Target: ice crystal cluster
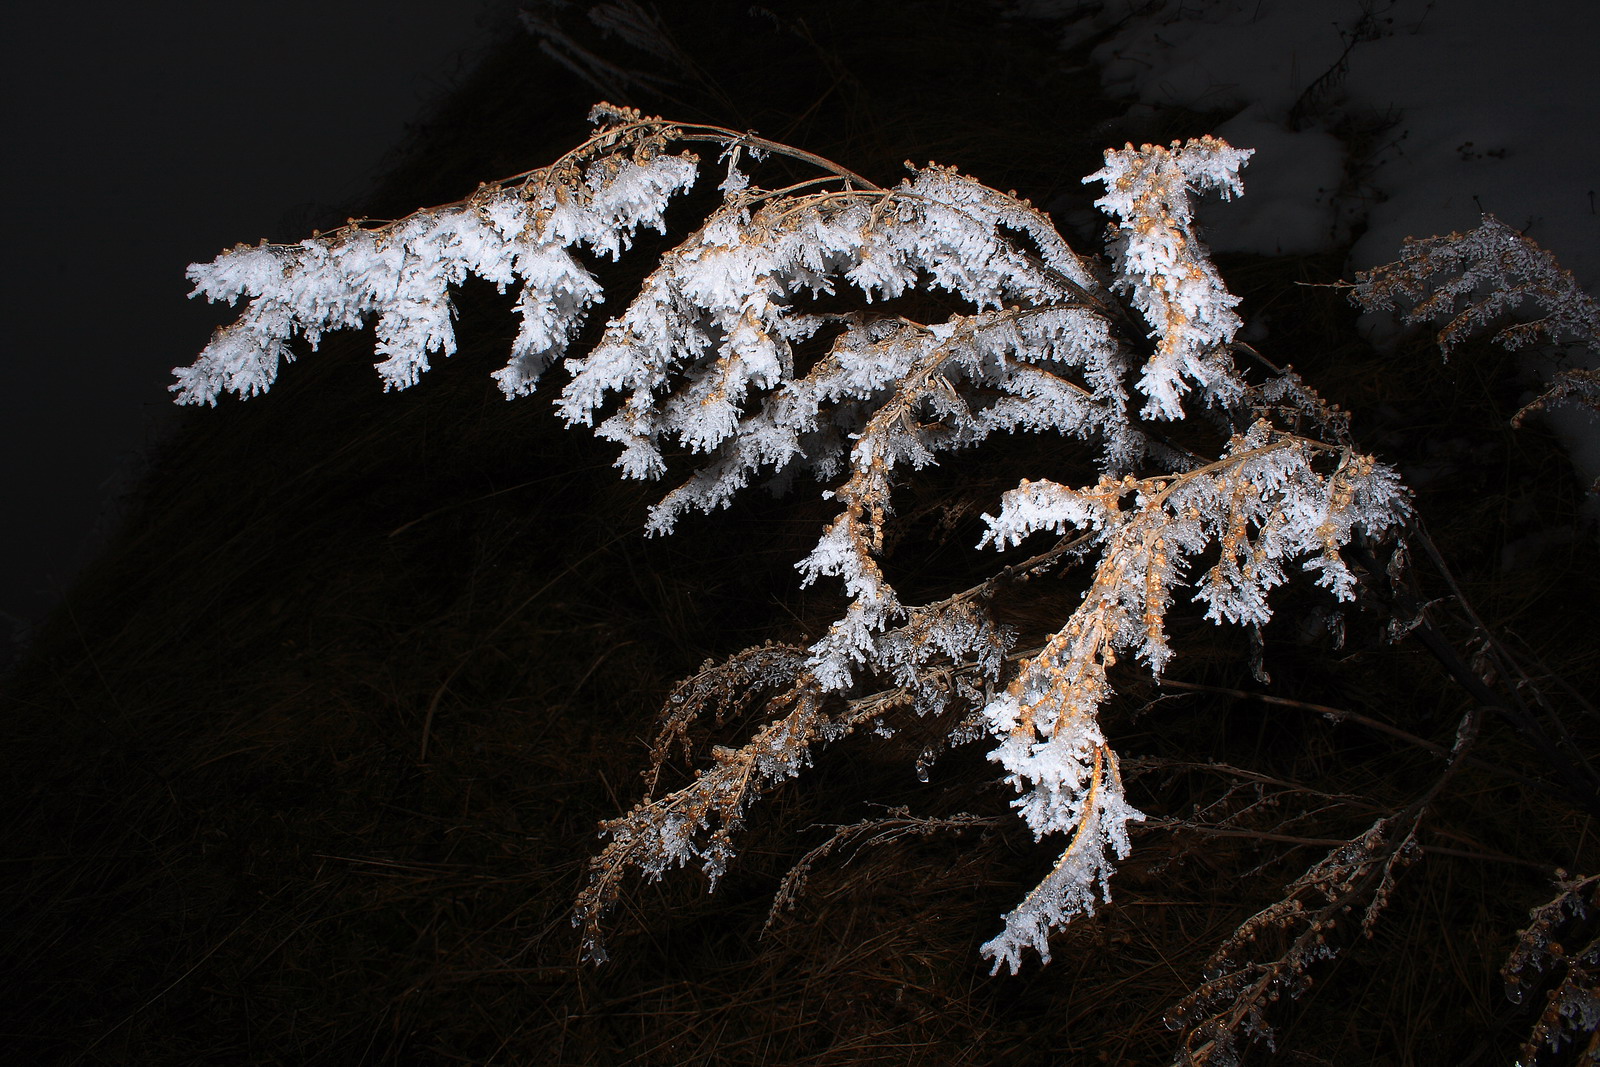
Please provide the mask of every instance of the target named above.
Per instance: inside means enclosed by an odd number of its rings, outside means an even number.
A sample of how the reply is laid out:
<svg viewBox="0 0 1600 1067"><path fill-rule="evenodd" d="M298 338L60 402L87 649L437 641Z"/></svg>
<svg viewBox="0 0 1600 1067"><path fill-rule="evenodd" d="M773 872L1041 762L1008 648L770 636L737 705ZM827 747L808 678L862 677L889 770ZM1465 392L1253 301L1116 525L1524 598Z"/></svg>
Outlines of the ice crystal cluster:
<svg viewBox="0 0 1600 1067"><path fill-rule="evenodd" d="M799 568L802 582L838 581L849 603L810 644L751 648L686 680L667 704L653 771L699 717L760 708L765 722L739 747L714 747L689 785L648 796L613 822L575 909L591 957L604 958L599 927L630 870L652 877L694 862L714 880L726 869L748 806L777 783L800 774L823 745L860 730L890 732L910 716L938 716L952 744L986 740L1018 814L1037 837L1061 840L1060 859L981 949L995 966L1018 970L1027 949L1048 961L1050 933L1108 897L1114 862L1129 853L1128 822L1137 820L1100 721L1118 657L1133 656L1158 676L1172 655L1164 620L1185 589L1212 620L1258 627L1270 617L1269 593L1300 569L1343 600L1356 585L1340 549L1356 535L1379 536L1405 515L1405 495L1389 470L1353 450L1322 402L1291 374L1253 382L1235 361L1236 305L1195 231L1192 197L1204 189L1237 195L1248 153L1213 138L1109 151L1095 175L1111 225L1106 260L1081 258L1028 202L931 163L886 189L816 156L737 131L664 121L602 104L597 135L550 167L482 187L466 200L378 226L360 223L289 246L240 247L190 271L198 294L249 303L174 386L182 403L267 390L297 334L314 346L323 332L376 319L378 369L387 388L414 385L432 353L454 350L449 290L470 274L516 289L522 327L498 382L509 398L526 393L558 362L567 374L557 406L564 419L616 444L624 477L662 479L685 452L694 459L648 515L650 532L668 534L686 511L715 511L756 481L781 489L808 475L837 509ZM950 453L1014 431L1057 434L1089 444L1099 469L1039 472L1066 479L1025 481L994 504L982 548L1038 544L1038 553L936 603L905 603L882 569L896 482ZM586 351L568 353L588 314L607 296L579 252L620 255L641 226L662 229L667 202L713 165L722 175L719 204L659 262ZM1023 653L990 612L991 598L1017 579L1070 565L1084 569L1087 592L1040 646ZM1175 444L1163 427L1201 420L1214 448ZM763 188L743 168L787 166L786 186ZM716 145L719 162L702 164L683 145ZM1317 437L1288 432L1280 424L1322 426Z"/></svg>

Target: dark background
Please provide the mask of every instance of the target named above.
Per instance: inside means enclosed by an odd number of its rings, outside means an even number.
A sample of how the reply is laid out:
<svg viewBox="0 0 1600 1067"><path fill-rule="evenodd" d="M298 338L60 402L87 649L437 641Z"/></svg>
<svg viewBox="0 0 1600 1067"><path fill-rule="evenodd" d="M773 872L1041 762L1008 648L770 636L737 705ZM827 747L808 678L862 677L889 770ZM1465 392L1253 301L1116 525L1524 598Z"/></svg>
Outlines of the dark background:
<svg viewBox="0 0 1600 1067"><path fill-rule="evenodd" d="M564 429L550 411L552 389L508 405L490 380L516 327L505 295L463 286L457 326L461 346L420 388L384 396L371 368L371 331L340 331L284 375L269 396L177 413L166 404L166 369L190 359L225 311L183 301L182 265L258 235L291 240L343 216L328 204L359 198L358 212L399 214L549 161L584 137L583 113L599 98L757 131L846 164L880 182L894 182L903 159L943 161L999 189L1016 189L1069 223L1093 216L1080 177L1123 140L1161 142L1211 131L1225 115L1147 108L1135 122L1082 52L1063 54L1049 24L1008 23L981 0L775 3L791 18L751 18L748 0L666 4L687 62L660 62L583 26L581 4L562 10L581 43L628 73L670 74L672 99L583 84L516 32L452 81L444 32L408 26L439 52L438 82L416 73L424 45L372 46L377 24L307 8L219 7L218 34L261 49L257 77L226 51L204 51L176 30L201 27L209 7L156 32L152 15L78 7L12 78L28 92L92 117L160 87L177 118L130 104L121 134L42 121L14 154L38 184L12 195L50 252L15 255L9 398L60 397L14 471L127 415L127 443L106 446L147 468L104 550L0 688L0 1061L123 1064L943 1064L1171 1063L1178 1006L1215 971L1211 957L1244 922L1381 815L1405 810L1440 774L1465 710L1485 703L1456 684L1462 676L1504 678L1488 703L1534 708L1574 759L1595 750L1597 648L1584 625L1600 602L1578 487L1560 447L1540 428L1508 425L1525 389L1517 360L1491 345L1446 364L1426 336L1381 357L1358 338L1343 254L1218 258L1248 322L1272 315L1260 347L1351 412L1355 438L1405 470L1448 573L1420 542L1406 595L1429 604L1442 654L1388 640L1385 580L1345 617L1343 646L1332 648L1327 596L1302 579L1274 596L1275 617L1253 654L1247 634L1175 604L1170 631L1180 651L1158 687L1131 661L1103 718L1131 796L1150 816L1115 876L1115 900L1051 940L1054 960L993 980L977 949L997 919L1051 868L1059 841L1036 843L979 742L944 756L924 784L911 772L927 745L954 728L949 716L910 719L893 739L866 734L831 744L801 777L764 796L738 835L737 861L712 895L697 872L671 871L657 885L631 878L607 924L612 963L580 965L572 902L588 880L597 827L639 801L657 711L678 682L765 639L804 646L843 610L835 582L799 590L794 565L835 512L817 485L778 500L750 493L668 538L640 535L660 487L615 479L611 445ZM1278 1056L1244 1062L1410 1066L1511 1062L1565 964L1513 1005L1499 975L1531 908L1550 900L1556 866L1598 869L1585 797L1573 797L1542 752L1500 713L1485 713L1476 759L1447 783L1370 939L1352 915L1305 992L1269 1006ZM991 574L978 517L1022 477L1092 478L1088 457L1051 435L1008 435L898 485L886 567L907 598L927 600ZM273 64L277 52L315 50L314 70L337 75L299 98L276 136L248 104L157 61L163 50L270 99L307 85ZM1079 604L1076 571L1019 585L995 603L1022 648L1035 647ZM716 199L705 167L700 189L605 277L610 312ZM773 713L709 708L667 764L666 789L687 782L711 743L742 744ZM961 832L859 841L819 858L831 831L905 807L918 820L980 817ZM356 54L380 68L396 46L411 64L371 92L407 104L357 155L345 133L377 129ZM178 158L177 144L235 141L244 155L219 173ZM796 864L812 864L797 907L766 926L779 887ZM55 515L60 485L47 475L25 517ZM139 411L169 420L174 430L141 451ZM156 197L208 220L139 219ZM1284 946L1275 934L1245 952L1269 962ZM303 163L308 188L268 168ZM128 191L129 174L148 174L147 202ZM86 96L101 67L124 73Z"/></svg>
<svg viewBox="0 0 1600 1067"><path fill-rule="evenodd" d="M115 522L119 498L135 484L149 450L171 421L168 370L191 361L219 318L186 300L185 266L242 240L299 238L314 225L343 220L339 210L370 186L411 122L460 77L497 26L503 30L515 7L500 0L385 0L93 3L11 5L4 21L4 199L10 210L6 229L0 367L0 448L6 457L0 495L0 643L13 625L40 620Z"/></svg>

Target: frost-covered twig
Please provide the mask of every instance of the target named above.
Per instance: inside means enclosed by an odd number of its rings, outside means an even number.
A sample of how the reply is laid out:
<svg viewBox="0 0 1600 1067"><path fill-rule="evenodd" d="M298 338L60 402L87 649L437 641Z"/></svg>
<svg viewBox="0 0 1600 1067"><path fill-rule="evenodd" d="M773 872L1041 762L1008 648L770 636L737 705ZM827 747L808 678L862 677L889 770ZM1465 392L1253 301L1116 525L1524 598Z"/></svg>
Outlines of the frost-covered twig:
<svg viewBox="0 0 1600 1067"><path fill-rule="evenodd" d="M1556 896L1529 912L1530 924L1518 933L1517 942L1502 971L1508 998L1518 1005L1553 979L1544 997L1544 1006L1520 1048L1519 1064L1535 1067L1544 1048L1559 1054L1565 1046L1580 1046L1575 1063L1593 1063L1600 1059L1600 936L1595 935L1595 918L1600 915L1600 876L1579 877L1557 872Z"/></svg>
<svg viewBox="0 0 1600 1067"><path fill-rule="evenodd" d="M1120 858L1130 850L1124 823L1143 817L1124 798L1115 758L1098 726L1098 709L1111 693L1106 674L1121 652L1133 652L1158 675L1172 655L1163 621L1190 559L1216 545L1220 557L1200 583L1195 599L1206 601L1210 619L1260 626L1270 616L1267 593L1285 581L1284 562L1296 558L1341 600L1353 596L1354 580L1337 552L1356 530L1378 534L1406 507L1396 482L1368 458L1348 456L1327 476L1315 472L1315 456L1336 450L1296 437L1279 437L1261 421L1247 434L1233 439L1224 458L1188 473L1151 479L1104 479L1091 491L1076 491L1051 483L1026 483L1007 495L988 535L1002 546L1038 529L1093 529L1101 552L1092 585L1070 620L984 711L996 736L1005 738L993 755L1023 796L1015 803L1036 835L1072 831L1075 835L1052 876L1006 919L1005 932L983 947L985 954L1018 970L1022 947L1031 947L1048 960L1048 931L1093 908L1097 883L1102 894L1111 868L1108 849Z"/></svg>
<svg viewBox="0 0 1600 1067"><path fill-rule="evenodd" d="M1517 411L1511 421L1514 426L1520 427L1529 416L1539 411L1562 405L1577 405L1600 414L1600 370L1585 368L1566 368L1554 374L1549 385L1543 393Z"/></svg>
<svg viewBox="0 0 1600 1067"><path fill-rule="evenodd" d="M1185 378L1201 387L1202 397L1225 403L1237 400L1243 391L1226 349L1242 324L1234 310L1239 301L1225 286L1194 232L1193 191L1218 190L1225 199L1243 192L1240 172L1253 150L1234 148L1214 137L1202 137L1168 149L1152 145L1106 152L1106 166L1084 180L1104 182L1107 192L1095 205L1115 217L1109 250L1116 268L1116 289L1127 293L1150 326L1158 350L1145 366L1139 387L1149 398L1144 412L1148 417L1182 418L1181 395L1188 391Z"/></svg>
<svg viewBox="0 0 1600 1067"><path fill-rule="evenodd" d="M1484 214L1478 227L1468 232L1406 241L1399 260L1358 274L1350 297L1367 310L1400 310L1404 322L1442 324L1436 339L1445 357L1467 340L1493 331L1493 341L1511 351L1543 343L1586 350L1590 360L1600 359L1600 305L1548 251L1491 214ZM1516 412L1511 423L1519 428L1530 415L1561 405L1578 406L1600 416L1600 370L1577 365L1553 371L1540 394ZM1531 308L1536 316L1502 324ZM1592 488L1600 494L1600 479Z"/></svg>
<svg viewBox="0 0 1600 1067"><path fill-rule="evenodd" d="M1446 768L1417 799L1400 812L1378 818L1360 835L1335 847L1286 887L1282 898L1249 917L1215 951L1205 965L1203 979L1168 1015L1168 1025L1181 1032L1182 1042L1173 1067L1232 1067L1239 1063L1239 1038L1273 1045L1274 1032L1267 1015L1272 1004L1284 998L1296 998L1315 981L1314 966L1339 954L1339 929L1359 910L1358 931L1370 938L1379 915L1387 907L1399 873L1422 855L1414 836L1432 803L1459 768L1477 736L1480 712L1473 708L1462 717Z"/></svg>
<svg viewBox="0 0 1600 1067"><path fill-rule="evenodd" d="M939 818L913 816L907 807L892 809L888 815L834 828L833 834L821 844L807 852L785 875L776 892L762 934L769 932L783 911L792 910L803 893L815 865L846 844L858 842L856 852L868 845L878 847L910 837L927 837L937 833L959 833L970 829L994 827L998 820L965 813Z"/></svg>
<svg viewBox="0 0 1600 1067"><path fill-rule="evenodd" d="M1357 273L1351 297L1367 310L1403 309L1403 319L1411 323L1443 323L1437 339L1445 355L1470 338L1485 333L1528 303L1537 310L1539 316L1500 327L1492 339L1510 351L1538 343L1577 344L1600 349L1600 303L1583 291L1552 254L1490 213L1484 214L1478 227L1468 232L1405 241L1399 261Z"/></svg>

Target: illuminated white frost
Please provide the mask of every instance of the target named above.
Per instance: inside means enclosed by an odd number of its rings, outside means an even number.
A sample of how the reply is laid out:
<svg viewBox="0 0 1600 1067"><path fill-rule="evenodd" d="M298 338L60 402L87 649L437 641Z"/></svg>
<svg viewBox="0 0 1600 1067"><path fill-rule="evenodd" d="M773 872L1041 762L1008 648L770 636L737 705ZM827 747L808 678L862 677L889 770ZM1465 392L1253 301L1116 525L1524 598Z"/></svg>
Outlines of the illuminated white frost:
<svg viewBox="0 0 1600 1067"><path fill-rule="evenodd" d="M543 369L560 357L589 307L603 298L598 283L570 252L580 246L614 257L629 246L632 234L644 225L661 230L667 198L692 186L696 171L692 157L663 154L646 163L627 160L612 166L592 165L576 189L549 182L509 187L485 187L463 203L417 213L373 230L355 224L293 245L239 246L207 264L190 265L193 294L214 301L250 301L238 321L217 331L194 365L175 369L177 402L214 404L224 390L249 397L269 390L282 363L294 359L289 343L298 333L315 349L326 331L360 326L376 314L378 370L386 389L411 387L428 368L430 353L453 354L456 346L450 290L473 274L499 286L522 285L517 307L523 321L508 365L495 376L508 397L530 392Z"/></svg>

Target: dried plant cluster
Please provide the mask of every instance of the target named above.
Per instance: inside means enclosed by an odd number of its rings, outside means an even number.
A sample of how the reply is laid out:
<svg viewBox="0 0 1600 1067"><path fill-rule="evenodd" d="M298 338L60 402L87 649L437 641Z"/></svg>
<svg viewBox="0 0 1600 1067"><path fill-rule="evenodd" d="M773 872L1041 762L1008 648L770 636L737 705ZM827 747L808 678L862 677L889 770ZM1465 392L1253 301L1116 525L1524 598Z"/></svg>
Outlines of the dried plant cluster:
<svg viewBox="0 0 1600 1067"><path fill-rule="evenodd" d="M1584 353L1591 363L1600 357L1600 303L1584 291L1548 250L1487 212L1478 227L1470 231L1407 241L1399 260L1359 274L1350 296L1367 310L1400 310L1406 323L1441 323L1436 339L1445 357L1467 340L1493 331L1494 342L1511 351L1543 344ZM1518 427L1533 413L1559 405L1573 405L1600 414L1600 368L1567 364L1552 372L1541 393L1512 416ZM1530 304L1536 316L1510 318ZM1600 479L1592 489L1600 493Z"/></svg>
<svg viewBox="0 0 1600 1067"><path fill-rule="evenodd" d="M198 294L249 303L174 386L182 403L213 403L224 390L251 396L269 389L293 341L376 319L378 369L387 389L415 385L433 353L454 351L450 290L472 274L516 290L521 326L498 381L507 398L527 394L557 362L567 374L556 409L621 448L616 464L627 478L676 479L648 516L648 531L667 535L687 511L717 511L756 481L780 491L809 475L837 511L799 567L802 582L837 581L847 604L808 645L752 647L687 679L668 702L644 801L611 822L575 911L590 957L602 960L601 925L630 871L656 879L671 867L698 864L714 883L727 867L751 803L808 767L821 747L856 732L890 733L919 718L939 723L947 745L983 742L1032 834L1061 841L1060 858L981 949L996 969L1019 970L1028 950L1048 961L1051 932L1105 899L1135 811L1100 721L1121 658L1134 657L1158 677L1172 656L1167 615L1183 597L1200 603L1208 620L1258 628L1271 616L1271 591L1304 570L1336 600L1352 599L1358 582L1343 553L1352 540L1382 538L1407 518L1407 495L1391 470L1353 448L1341 416L1291 373L1246 373L1236 303L1195 234L1194 194L1238 195L1248 153L1211 138L1109 151L1095 181L1112 225L1105 259L1082 258L1029 203L934 164L885 189L814 155L728 129L668 122L601 104L598 133L550 167L484 186L466 200L379 225L362 221L293 245L242 246L190 271ZM883 568L898 483L947 454L1014 432L1058 435L1091 446L1094 466L1041 472L995 501L980 548L1009 549L1045 535L1034 555L996 568L988 579L927 604L904 601ZM665 232L668 201L691 188L703 164L683 146L699 142L719 148L721 201L659 261L587 352L568 349L605 292L584 255L620 256L644 226ZM995 597L1037 574L1077 567L1083 598L1031 649L990 610ZM693 753L691 726L738 711L758 711L765 722L736 747L713 747L691 783L662 791L659 774L670 749ZM1347 879L1387 881L1400 852L1372 844L1408 833L1385 823L1333 858ZM791 169L779 187L759 186L746 168L775 156Z"/></svg>
<svg viewBox="0 0 1600 1067"><path fill-rule="evenodd" d="M1520 1063L1536 1063L1543 1048L1559 1054L1564 1048L1576 1052L1576 1062L1593 1063L1600 1059L1600 936L1595 933L1595 919L1600 913L1600 876L1577 877L1558 870L1555 897L1530 912L1530 925L1518 933L1517 943L1503 970L1509 998L1519 1004L1544 983L1550 983L1543 1009L1520 1050Z"/></svg>
<svg viewBox="0 0 1600 1067"><path fill-rule="evenodd" d="M1240 1037L1273 1045L1275 1033L1267 1014L1272 1003L1299 996L1314 982L1314 965L1337 956L1350 926L1371 939L1378 918L1391 901L1398 873L1422 856L1416 833L1434 801L1457 770L1478 735L1480 712L1472 708L1461 718L1444 773L1404 810L1378 818L1362 833L1334 847L1285 888L1283 897L1246 919L1221 944L1206 963L1202 982L1190 991L1167 1017L1167 1024L1183 1036L1176 1064L1233 1067L1240 1062Z"/></svg>

